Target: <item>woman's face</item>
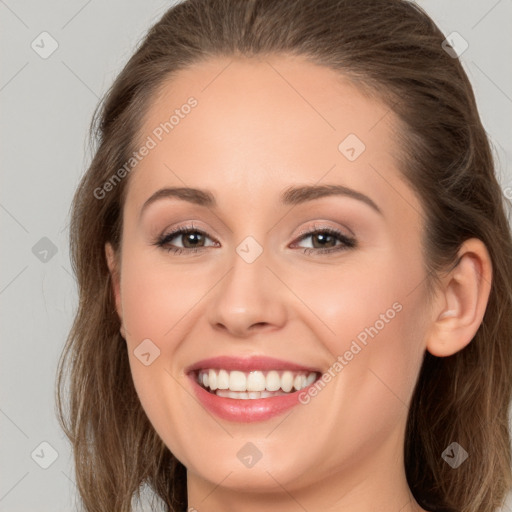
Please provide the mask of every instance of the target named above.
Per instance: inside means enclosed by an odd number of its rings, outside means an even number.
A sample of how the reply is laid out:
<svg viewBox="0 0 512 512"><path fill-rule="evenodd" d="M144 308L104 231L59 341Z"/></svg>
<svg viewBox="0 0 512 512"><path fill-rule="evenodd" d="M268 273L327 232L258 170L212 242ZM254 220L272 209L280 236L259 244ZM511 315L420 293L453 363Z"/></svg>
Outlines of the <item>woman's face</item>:
<svg viewBox="0 0 512 512"><path fill-rule="evenodd" d="M402 469L403 439L409 403L425 349L425 334L429 323L421 245L422 209L411 189L401 180L397 165L396 117L386 106L365 96L335 72L297 58L278 56L264 60L216 59L180 71L149 107L140 137L139 161L131 174L124 208L118 300L136 390L150 421L167 446L188 469L189 481L210 490L222 480L221 488L295 491L331 478L341 482L394 478ZM242 396L203 389L197 382L207 372L209 385L253 390ZM174 195L168 189L201 189L201 198L191 192ZM189 233L166 236L176 228L191 228ZM282 393L254 391L264 386L268 391L280 386ZM323 374L327 376L312 384L310 380ZM199 201L207 194L212 201Z"/></svg>

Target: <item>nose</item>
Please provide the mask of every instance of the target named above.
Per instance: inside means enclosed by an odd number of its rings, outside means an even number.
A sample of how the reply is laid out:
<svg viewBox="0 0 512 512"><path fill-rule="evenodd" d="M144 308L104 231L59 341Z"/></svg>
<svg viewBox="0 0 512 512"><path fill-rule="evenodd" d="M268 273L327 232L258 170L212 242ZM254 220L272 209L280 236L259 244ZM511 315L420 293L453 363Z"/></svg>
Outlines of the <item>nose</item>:
<svg viewBox="0 0 512 512"><path fill-rule="evenodd" d="M254 261L249 263L236 253L231 267L214 288L210 296L207 315L211 326L216 330L225 332L239 338L246 338L257 332L272 331L282 327L286 320L286 298L287 290L285 286L276 276L279 272L269 267L265 251Z"/></svg>

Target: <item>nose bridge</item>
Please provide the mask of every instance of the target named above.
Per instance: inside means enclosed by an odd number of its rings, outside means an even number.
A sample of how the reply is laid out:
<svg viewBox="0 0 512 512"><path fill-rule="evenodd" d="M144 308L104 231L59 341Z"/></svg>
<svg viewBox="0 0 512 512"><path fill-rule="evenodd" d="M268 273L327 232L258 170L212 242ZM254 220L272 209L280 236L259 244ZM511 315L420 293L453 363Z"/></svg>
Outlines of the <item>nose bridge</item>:
<svg viewBox="0 0 512 512"><path fill-rule="evenodd" d="M267 266L269 263L269 249L262 246L251 234L241 241L235 248L235 254L232 260L232 269L229 278L229 286L237 295L254 292L253 297L262 292L268 280L267 272L269 273Z"/></svg>
<svg viewBox="0 0 512 512"><path fill-rule="evenodd" d="M252 236L246 236L235 248L234 253L229 263L230 267L224 277L218 285L217 291L212 297L208 314L210 323L215 327L223 326L234 334L241 336L254 325L280 325L285 319L285 308L279 282L267 266L271 266L270 252Z"/></svg>

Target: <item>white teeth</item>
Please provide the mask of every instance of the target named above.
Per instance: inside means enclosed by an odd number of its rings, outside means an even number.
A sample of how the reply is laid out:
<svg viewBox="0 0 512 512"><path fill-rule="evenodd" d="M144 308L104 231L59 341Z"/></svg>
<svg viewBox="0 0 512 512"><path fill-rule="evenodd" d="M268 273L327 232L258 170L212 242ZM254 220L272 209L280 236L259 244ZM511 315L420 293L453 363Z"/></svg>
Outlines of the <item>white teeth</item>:
<svg viewBox="0 0 512 512"><path fill-rule="evenodd" d="M232 391L241 391L243 392L247 390L247 384L246 377L244 373L240 371L231 371L229 378L229 389Z"/></svg>
<svg viewBox="0 0 512 512"><path fill-rule="evenodd" d="M217 375L217 388L220 389L228 389L229 387L229 375L227 371L225 370L219 370L218 374Z"/></svg>
<svg viewBox="0 0 512 512"><path fill-rule="evenodd" d="M216 390L218 386L217 383L217 373L213 370L210 369L208 374L209 386L211 390Z"/></svg>
<svg viewBox="0 0 512 512"><path fill-rule="evenodd" d="M290 392L293 386L294 377L291 371L285 371L282 376L281 379L281 386L282 390L286 392Z"/></svg>
<svg viewBox="0 0 512 512"><path fill-rule="evenodd" d="M251 399L264 398L301 390L315 381L318 376L317 372L298 371L261 371L257 370L249 372L235 371L227 371L223 369L205 369L198 372L197 379L199 384L220 396L232 398Z"/></svg>
<svg viewBox="0 0 512 512"><path fill-rule="evenodd" d="M314 373L310 373L307 377L306 382L304 387L308 386L314 382L316 378L316 375Z"/></svg>
<svg viewBox="0 0 512 512"><path fill-rule="evenodd" d="M266 379L264 374L260 371L254 371L250 372L247 378L247 389L254 391L261 391L265 390L266 386Z"/></svg>
<svg viewBox="0 0 512 512"><path fill-rule="evenodd" d="M267 391L255 392L236 392L228 390L216 390L215 394L218 396L236 399L252 399L267 398L281 395L285 395L286 393L280 390L272 392Z"/></svg>
<svg viewBox="0 0 512 512"><path fill-rule="evenodd" d="M296 375L294 379L294 387L297 391L298 390L302 389L302 375Z"/></svg>
<svg viewBox="0 0 512 512"><path fill-rule="evenodd" d="M266 381L266 389L269 391L276 391L281 388L281 383L279 375L277 371L271 371L267 374Z"/></svg>

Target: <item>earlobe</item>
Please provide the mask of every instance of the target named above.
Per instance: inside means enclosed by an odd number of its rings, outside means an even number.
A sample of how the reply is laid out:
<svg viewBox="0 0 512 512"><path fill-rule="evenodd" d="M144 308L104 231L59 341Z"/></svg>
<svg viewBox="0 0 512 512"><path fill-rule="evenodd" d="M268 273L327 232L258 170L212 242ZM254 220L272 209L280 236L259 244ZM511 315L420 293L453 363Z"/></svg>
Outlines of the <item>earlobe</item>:
<svg viewBox="0 0 512 512"><path fill-rule="evenodd" d="M459 261L456 267L446 276L442 279L442 287L439 291L438 307L434 311L434 316L432 325L426 341L426 348L432 355L440 357L450 356L461 350L471 342L482 322L490 295L492 276L492 263L487 249L481 240L473 238L464 242L459 251Z"/></svg>
<svg viewBox="0 0 512 512"><path fill-rule="evenodd" d="M116 310L120 320L121 324L120 332L123 337L125 337L122 315L121 299L120 288L120 277L119 266L117 258L114 250L111 244L108 241L105 245L105 253L107 264L109 271L111 279L112 286L112 290L115 300Z"/></svg>

